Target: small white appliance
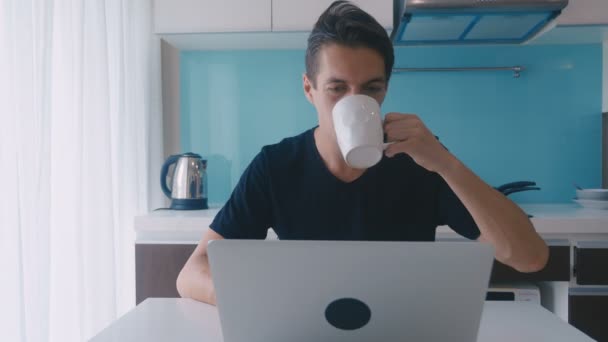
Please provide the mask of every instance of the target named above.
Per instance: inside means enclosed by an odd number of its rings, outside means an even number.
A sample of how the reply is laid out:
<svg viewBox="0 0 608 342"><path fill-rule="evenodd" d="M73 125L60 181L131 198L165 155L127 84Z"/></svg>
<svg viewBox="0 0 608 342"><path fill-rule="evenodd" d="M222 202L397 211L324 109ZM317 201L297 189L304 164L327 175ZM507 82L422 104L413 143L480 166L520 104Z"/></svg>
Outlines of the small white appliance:
<svg viewBox="0 0 608 342"><path fill-rule="evenodd" d="M535 285L522 283L523 284L491 284L486 295L486 300L497 301L519 301L530 302L536 304L541 305L541 296L539 288Z"/></svg>

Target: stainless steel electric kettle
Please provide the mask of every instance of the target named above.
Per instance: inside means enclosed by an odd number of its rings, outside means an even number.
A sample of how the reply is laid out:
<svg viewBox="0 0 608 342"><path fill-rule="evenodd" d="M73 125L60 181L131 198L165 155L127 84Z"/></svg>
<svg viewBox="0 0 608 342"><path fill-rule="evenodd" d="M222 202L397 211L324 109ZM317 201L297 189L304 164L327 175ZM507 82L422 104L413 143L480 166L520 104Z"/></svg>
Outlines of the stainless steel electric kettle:
<svg viewBox="0 0 608 342"><path fill-rule="evenodd" d="M186 153L179 155L172 155L165 161L162 167L160 177L161 188L166 196L171 199L170 209L185 210L208 209L207 192L207 178L206 171L207 161L202 159L200 155L192 153ZM170 166L175 164L171 176L171 188L167 184L167 178Z"/></svg>

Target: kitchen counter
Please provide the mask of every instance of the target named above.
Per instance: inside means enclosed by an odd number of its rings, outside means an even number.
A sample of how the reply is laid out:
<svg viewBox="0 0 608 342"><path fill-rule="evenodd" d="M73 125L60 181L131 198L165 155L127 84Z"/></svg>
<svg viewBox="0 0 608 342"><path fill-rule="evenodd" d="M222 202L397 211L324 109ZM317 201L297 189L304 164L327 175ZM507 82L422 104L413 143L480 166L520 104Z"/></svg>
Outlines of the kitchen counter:
<svg viewBox="0 0 608 342"><path fill-rule="evenodd" d="M531 220L537 231L546 239L570 239L574 237L593 239L599 235L608 237L608 210L595 210L582 208L576 204L529 204L521 206L523 210L534 216ZM218 207L205 210L186 211L166 210L151 211L149 214L135 217L136 243L183 243L188 244L197 243L220 209ZM437 231L437 239L461 238L447 226L440 226ZM273 232L269 230L269 238L276 238Z"/></svg>

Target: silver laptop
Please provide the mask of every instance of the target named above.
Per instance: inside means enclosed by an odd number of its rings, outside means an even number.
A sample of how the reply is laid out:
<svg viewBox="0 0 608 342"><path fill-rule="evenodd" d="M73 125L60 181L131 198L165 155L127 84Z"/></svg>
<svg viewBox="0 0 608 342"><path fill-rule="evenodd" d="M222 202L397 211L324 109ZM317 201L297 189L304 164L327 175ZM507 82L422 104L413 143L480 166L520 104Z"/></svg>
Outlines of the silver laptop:
<svg viewBox="0 0 608 342"><path fill-rule="evenodd" d="M222 329L225 342L342 341L476 341L483 306L493 260L493 249L489 245L472 242L379 242L218 240L209 243L208 252Z"/></svg>

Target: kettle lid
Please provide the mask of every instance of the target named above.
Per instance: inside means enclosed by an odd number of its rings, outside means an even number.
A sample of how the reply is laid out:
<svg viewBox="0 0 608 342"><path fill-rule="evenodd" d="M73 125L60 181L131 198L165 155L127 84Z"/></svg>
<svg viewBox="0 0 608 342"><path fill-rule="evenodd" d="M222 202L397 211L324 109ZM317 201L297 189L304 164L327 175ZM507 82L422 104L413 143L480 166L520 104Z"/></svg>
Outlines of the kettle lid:
<svg viewBox="0 0 608 342"><path fill-rule="evenodd" d="M182 153L181 157L186 157L197 158L202 159L202 157L198 154L190 152L188 152L183 154Z"/></svg>

